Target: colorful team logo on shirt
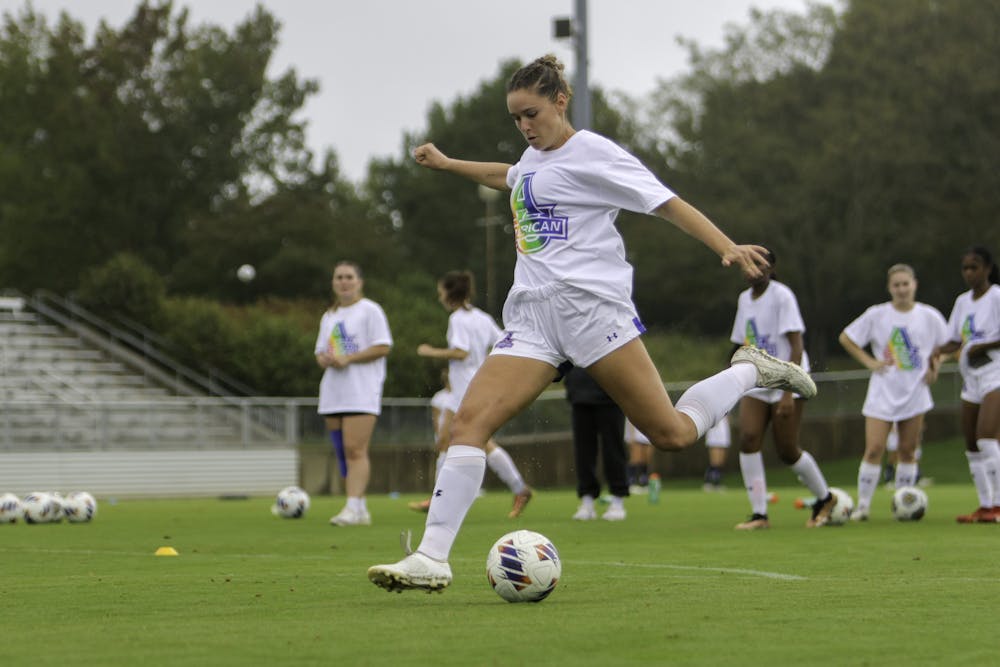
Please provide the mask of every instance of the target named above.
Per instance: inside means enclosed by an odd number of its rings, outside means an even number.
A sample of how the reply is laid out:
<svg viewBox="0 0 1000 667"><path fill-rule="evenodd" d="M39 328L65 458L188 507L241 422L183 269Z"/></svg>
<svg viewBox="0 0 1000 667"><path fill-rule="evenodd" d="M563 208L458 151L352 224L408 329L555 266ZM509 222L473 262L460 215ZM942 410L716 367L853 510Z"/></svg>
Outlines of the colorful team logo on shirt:
<svg viewBox="0 0 1000 667"><path fill-rule="evenodd" d="M535 172L522 175L511 196L511 204L514 215L514 223L516 247L519 252L526 254L536 253L544 249L554 240L566 240L568 236L568 217L556 215L554 211L557 204L540 204L533 195L532 182Z"/></svg>
<svg viewBox="0 0 1000 667"><path fill-rule="evenodd" d="M922 366L918 348L913 344L905 327L894 327L889 337L883 353L884 358L897 368L904 371L917 370Z"/></svg>
<svg viewBox="0 0 1000 667"><path fill-rule="evenodd" d="M343 322L337 322L332 329L329 340L329 348L332 353L343 355L356 353L360 350L355 337L347 333Z"/></svg>
<svg viewBox="0 0 1000 667"><path fill-rule="evenodd" d="M777 346L770 340L768 335L760 334L754 318L749 318L745 326L744 345L756 347L762 349L773 356L777 354Z"/></svg>
<svg viewBox="0 0 1000 667"><path fill-rule="evenodd" d="M961 330L961 337L964 344L983 338L984 334L981 330L977 330L975 326L975 313L970 313L963 323Z"/></svg>

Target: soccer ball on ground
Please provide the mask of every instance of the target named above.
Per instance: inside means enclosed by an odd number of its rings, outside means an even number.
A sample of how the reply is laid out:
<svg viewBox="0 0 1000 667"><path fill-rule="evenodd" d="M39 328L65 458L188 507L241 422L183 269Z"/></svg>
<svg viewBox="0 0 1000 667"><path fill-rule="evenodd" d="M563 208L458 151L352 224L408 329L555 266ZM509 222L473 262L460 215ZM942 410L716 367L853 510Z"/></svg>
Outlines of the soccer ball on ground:
<svg viewBox="0 0 1000 667"><path fill-rule="evenodd" d="M61 520L61 503L57 501L53 495L45 492L32 492L25 496L21 502L22 515L25 521L30 524L48 523Z"/></svg>
<svg viewBox="0 0 1000 667"><path fill-rule="evenodd" d="M21 501L17 496L11 493L6 493L0 496L0 523L15 523L21 515Z"/></svg>
<svg viewBox="0 0 1000 667"><path fill-rule="evenodd" d="M555 588L561 575L561 562L558 552L549 539L539 533L527 530L517 530L504 535L492 546L488 555L486 571L490 584L500 597L510 602L539 602L547 597Z"/></svg>
<svg viewBox="0 0 1000 667"><path fill-rule="evenodd" d="M851 513L854 508L854 503L851 495L842 489L835 487L830 487L829 490L835 497L835 502L827 521L826 525L838 526L843 525L849 521Z"/></svg>
<svg viewBox="0 0 1000 667"><path fill-rule="evenodd" d="M76 523L88 522L96 515L97 509L97 502L91 494L86 492L72 492L63 499L63 505L62 510L65 517L69 522Z"/></svg>
<svg viewBox="0 0 1000 667"><path fill-rule="evenodd" d="M276 500L271 509L273 514L286 518L299 518L303 516L309 508L310 504L310 499L307 493L302 489L296 486L283 488L278 494Z"/></svg>
<svg viewBox="0 0 1000 667"><path fill-rule="evenodd" d="M907 486L895 490L891 503L892 512L895 518L900 521L915 521L920 519L925 515L928 505L928 497L924 490L917 487Z"/></svg>

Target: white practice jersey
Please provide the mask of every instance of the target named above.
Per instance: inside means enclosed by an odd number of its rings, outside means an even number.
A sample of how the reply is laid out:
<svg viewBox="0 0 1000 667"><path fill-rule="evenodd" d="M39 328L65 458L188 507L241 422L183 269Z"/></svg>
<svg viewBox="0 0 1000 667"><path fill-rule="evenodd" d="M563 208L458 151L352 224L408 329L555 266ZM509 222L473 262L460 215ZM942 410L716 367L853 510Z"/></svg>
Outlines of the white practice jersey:
<svg viewBox="0 0 1000 667"><path fill-rule="evenodd" d="M950 340L963 342L959 365L964 375L969 369L967 351L970 344L988 343L1000 340L1000 286L993 284L980 299L974 299L971 290L958 296L953 307L948 323ZM1000 349L993 349L987 353L994 363L1000 360Z"/></svg>
<svg viewBox="0 0 1000 667"><path fill-rule="evenodd" d="M624 243L614 223L620 209L649 214L675 195L632 155L606 138L588 131L578 131L562 146L549 152L529 147L507 173L507 184L512 190L510 203L513 214L517 255L512 294L520 288L534 288L555 283L570 285L617 302L630 302L634 271L626 260Z"/></svg>
<svg viewBox="0 0 1000 667"><path fill-rule="evenodd" d="M805 325L795 296L791 289L782 283L772 279L763 293L755 299L751 287L740 293L730 341L736 344L752 346L762 349L778 359L789 361L791 354L791 345L786 334L796 332L805 334ZM803 351L801 365L808 373L810 369L807 354Z"/></svg>
<svg viewBox="0 0 1000 667"><path fill-rule="evenodd" d="M376 303L364 297L352 305L327 311L322 317L315 347L315 354L331 351L340 354L351 354L378 345L393 345L387 318L382 308ZM371 362L351 364L341 369L326 367L320 385L318 413L323 414L354 412L380 415L383 386L386 375L386 358L382 357Z"/></svg>
<svg viewBox="0 0 1000 667"><path fill-rule="evenodd" d="M458 308L450 314L447 335L447 344L449 349L459 349L468 353L464 360L449 359L449 382L451 387L453 411L456 411L473 377L488 355L492 346L502 337L502 332L491 316L476 307Z"/></svg>
<svg viewBox="0 0 1000 667"><path fill-rule="evenodd" d="M924 379L929 367L930 356L934 349L948 340L947 324L939 310L922 303L916 303L911 310L903 312L893 307L890 301L869 308L843 330L845 335L860 348L870 347L873 357L892 363L882 370L872 373L862 413L866 416L887 421L905 420L924 413L933 407L930 390Z"/></svg>

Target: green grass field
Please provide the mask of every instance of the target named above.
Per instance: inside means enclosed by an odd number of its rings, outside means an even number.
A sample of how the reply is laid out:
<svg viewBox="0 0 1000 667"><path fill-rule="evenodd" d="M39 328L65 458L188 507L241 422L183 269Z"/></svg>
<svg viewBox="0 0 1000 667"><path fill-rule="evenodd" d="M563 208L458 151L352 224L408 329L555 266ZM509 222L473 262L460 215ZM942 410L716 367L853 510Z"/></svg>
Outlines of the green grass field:
<svg viewBox="0 0 1000 667"><path fill-rule="evenodd" d="M4 617L0 665L151 665L567 665L986 665L998 660L992 628L1000 593L997 559L1000 525L957 525L953 516L974 509L975 499L959 444L928 446L924 469L935 477L928 516L919 523L899 524L889 517L889 491L879 489L871 522L837 528L805 529L806 512L793 508L793 497L806 494L786 471L768 471L780 501L771 507L772 530L740 534L731 528L747 514L747 501L735 475L726 493L706 494L694 482L668 483L659 505L640 497L629 499L627 522L571 522L577 499L570 490L540 491L521 520L506 520L509 495L493 491L474 504L453 552L454 584L442 594L386 593L366 581L367 566L399 559L398 533L412 527L417 543L424 518L405 509L408 498L369 497L374 527L335 529L325 522L342 505L339 498L314 498L310 513L299 521L271 517L271 500L100 500L99 516L89 525L0 525L0 597ZM507 604L491 591L484 575L485 552L500 535L516 527L530 528L549 536L562 553L564 575L555 593L541 604ZM830 481L854 493L855 460L825 466ZM153 556L165 544L178 550L178 557Z"/></svg>

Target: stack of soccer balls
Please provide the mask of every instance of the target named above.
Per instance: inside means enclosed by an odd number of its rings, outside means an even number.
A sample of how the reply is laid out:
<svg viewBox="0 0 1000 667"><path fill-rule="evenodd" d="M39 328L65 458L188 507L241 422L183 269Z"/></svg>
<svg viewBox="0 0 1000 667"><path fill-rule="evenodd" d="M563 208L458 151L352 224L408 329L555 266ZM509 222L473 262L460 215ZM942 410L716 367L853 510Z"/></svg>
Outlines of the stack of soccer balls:
<svg viewBox="0 0 1000 667"><path fill-rule="evenodd" d="M302 488L295 486L291 486L283 489L278 493L274 504L271 509L273 514L284 518L301 518L309 508L310 504L310 499L308 494Z"/></svg>
<svg viewBox="0 0 1000 667"><path fill-rule="evenodd" d="M56 492L32 492L21 498L11 493L0 494L0 523L13 523L22 518L27 524L57 523L65 519L71 523L83 523L91 521L97 513L97 502L89 492L74 492L64 496Z"/></svg>

